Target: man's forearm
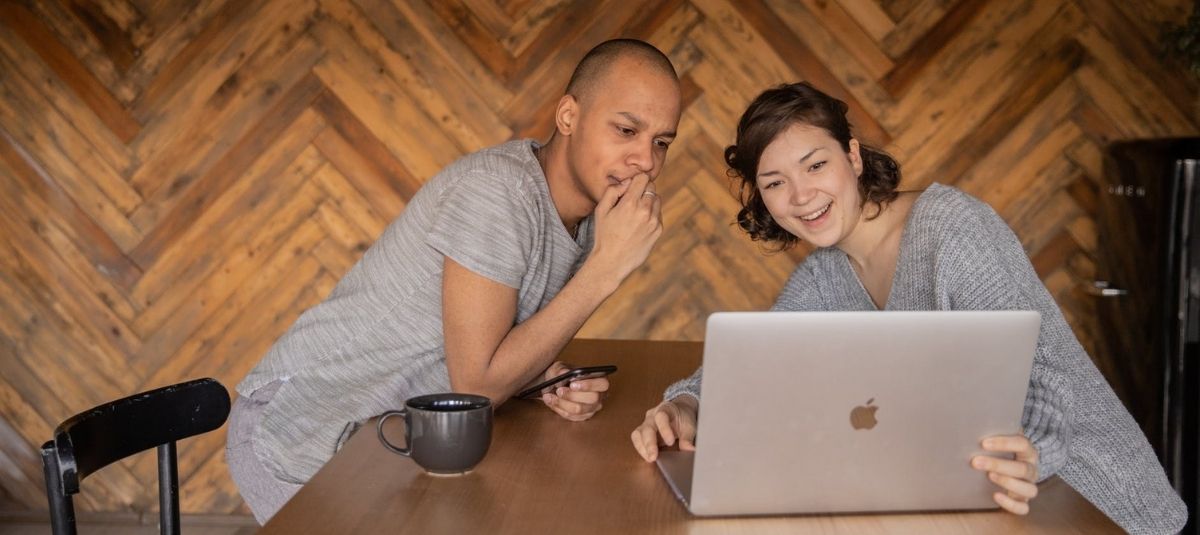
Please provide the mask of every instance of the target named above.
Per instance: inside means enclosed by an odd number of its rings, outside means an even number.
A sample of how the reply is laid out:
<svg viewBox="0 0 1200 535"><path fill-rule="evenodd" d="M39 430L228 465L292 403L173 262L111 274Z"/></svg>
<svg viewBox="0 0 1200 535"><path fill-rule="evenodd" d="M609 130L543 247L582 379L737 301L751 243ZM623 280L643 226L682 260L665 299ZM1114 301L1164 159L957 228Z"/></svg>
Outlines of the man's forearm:
<svg viewBox="0 0 1200 535"><path fill-rule="evenodd" d="M530 383L553 362L555 358L595 311L618 287L619 281L593 264L586 263L581 269L545 307L512 329L497 348L484 374L483 383L489 387L485 394L498 402L504 401L523 385Z"/></svg>

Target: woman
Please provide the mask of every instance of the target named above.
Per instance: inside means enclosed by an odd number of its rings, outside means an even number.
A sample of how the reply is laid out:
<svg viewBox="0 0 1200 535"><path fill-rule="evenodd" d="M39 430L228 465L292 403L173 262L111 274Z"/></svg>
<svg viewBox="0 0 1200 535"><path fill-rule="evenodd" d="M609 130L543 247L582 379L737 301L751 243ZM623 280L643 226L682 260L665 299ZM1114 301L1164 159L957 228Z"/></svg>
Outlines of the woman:
<svg viewBox="0 0 1200 535"><path fill-rule="evenodd" d="M1174 532L1186 523L1186 507L1170 487L1150 445L1075 338L1054 301L1040 281L1014 233L989 206L955 188L935 184L922 192L900 192L900 168L888 154L862 145L851 136L845 104L801 82L767 90L752 103L739 121L736 144L725 149L726 161L743 186L738 224L753 239L771 243L782 249L804 240L817 247L795 270L775 303L774 310L1039 310L1043 319L1022 421L1023 435L987 437L982 444L985 451L1008 453L1012 459L978 456L970 462L1000 488L993 496L999 506L1016 514L1026 514L1040 481L1057 474L1129 532ZM662 403L651 409L631 437L637 451L649 462L656 458L659 443L694 449L701 371L669 387Z"/></svg>

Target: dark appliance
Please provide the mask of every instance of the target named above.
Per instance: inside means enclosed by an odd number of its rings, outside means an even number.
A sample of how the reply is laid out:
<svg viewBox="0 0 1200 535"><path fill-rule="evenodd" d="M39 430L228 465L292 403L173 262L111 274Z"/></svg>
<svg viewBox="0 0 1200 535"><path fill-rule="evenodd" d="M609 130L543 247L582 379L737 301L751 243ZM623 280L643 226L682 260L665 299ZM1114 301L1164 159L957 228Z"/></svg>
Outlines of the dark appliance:
<svg viewBox="0 0 1200 535"><path fill-rule="evenodd" d="M1126 141L1113 144L1106 150L1097 217L1098 250L1097 279L1088 289L1095 297L1100 332L1096 335L1095 361L1145 433L1176 489L1189 505L1189 522L1183 533L1197 534L1197 488L1200 478L1197 413L1200 409L1200 249L1200 138Z"/></svg>

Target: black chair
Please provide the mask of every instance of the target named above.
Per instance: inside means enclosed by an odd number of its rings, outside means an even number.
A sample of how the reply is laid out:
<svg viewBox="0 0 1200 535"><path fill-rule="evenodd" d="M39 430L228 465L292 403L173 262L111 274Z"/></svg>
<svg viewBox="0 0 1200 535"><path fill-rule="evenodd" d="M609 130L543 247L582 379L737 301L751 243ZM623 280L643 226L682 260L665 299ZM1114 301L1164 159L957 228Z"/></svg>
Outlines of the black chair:
<svg viewBox="0 0 1200 535"><path fill-rule="evenodd" d="M179 513L176 441L217 429L223 425L230 411L230 397L224 386L214 379L199 379L142 393L101 405L72 417L58 426L53 439L43 444L41 451L53 533L57 535L76 533L72 496L80 491L80 481L105 466L136 453L155 447L158 451L160 510L160 533L179 534Z"/></svg>

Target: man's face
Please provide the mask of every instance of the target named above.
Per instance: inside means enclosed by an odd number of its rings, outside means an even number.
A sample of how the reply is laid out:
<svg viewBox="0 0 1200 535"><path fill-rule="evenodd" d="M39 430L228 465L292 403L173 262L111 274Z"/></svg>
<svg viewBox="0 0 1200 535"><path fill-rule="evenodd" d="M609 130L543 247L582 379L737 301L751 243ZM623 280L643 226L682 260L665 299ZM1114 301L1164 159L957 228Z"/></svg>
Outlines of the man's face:
<svg viewBox="0 0 1200 535"><path fill-rule="evenodd" d="M681 99L677 81L631 58L622 58L613 63L576 105L571 117L568 165L577 186L594 202L598 202L608 186L629 180L637 174L646 173L653 179L657 177L665 162L667 150L674 138L680 115Z"/></svg>

